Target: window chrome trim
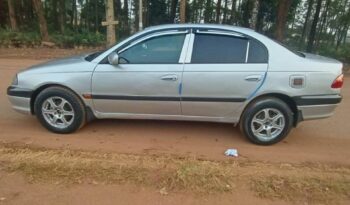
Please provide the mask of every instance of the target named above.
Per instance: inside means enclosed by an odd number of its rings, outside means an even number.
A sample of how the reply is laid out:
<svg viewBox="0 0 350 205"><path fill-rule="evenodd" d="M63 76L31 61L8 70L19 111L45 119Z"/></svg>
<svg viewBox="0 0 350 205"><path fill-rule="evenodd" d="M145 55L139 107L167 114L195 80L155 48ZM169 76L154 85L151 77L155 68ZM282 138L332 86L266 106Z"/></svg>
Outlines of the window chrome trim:
<svg viewBox="0 0 350 205"><path fill-rule="evenodd" d="M170 30L172 31L168 31L156 33L146 36L133 42L129 45L119 51L118 50L118 55L119 54L136 45L142 42L151 38L161 36L168 35L185 34L189 33L189 30L182 31L174 30Z"/></svg>
<svg viewBox="0 0 350 205"><path fill-rule="evenodd" d="M250 41L247 41L246 55L245 63L248 63L248 59L250 47Z"/></svg>
<svg viewBox="0 0 350 205"><path fill-rule="evenodd" d="M190 33L189 37L190 35L189 42L187 52L185 62L183 63L191 63L192 54L193 50L195 35L194 33Z"/></svg>
<svg viewBox="0 0 350 205"><path fill-rule="evenodd" d="M185 63L187 54L188 53L188 49L190 41L191 35L189 32L185 37L183 44L183 45L180 56L179 60L179 64L180 62L181 64Z"/></svg>
<svg viewBox="0 0 350 205"><path fill-rule="evenodd" d="M214 30L208 29L210 30L205 30L205 31L197 29L195 33L202 34L206 34L227 35L237 37L243 38L247 38L247 37L241 34L237 33L233 31L232 32L230 31L224 31Z"/></svg>

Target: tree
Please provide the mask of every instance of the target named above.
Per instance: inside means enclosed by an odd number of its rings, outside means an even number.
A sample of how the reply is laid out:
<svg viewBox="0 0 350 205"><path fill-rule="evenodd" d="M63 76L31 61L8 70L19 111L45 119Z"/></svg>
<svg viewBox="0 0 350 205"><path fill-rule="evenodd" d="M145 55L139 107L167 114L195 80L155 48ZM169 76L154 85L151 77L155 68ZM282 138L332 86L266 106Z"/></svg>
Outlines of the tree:
<svg viewBox="0 0 350 205"><path fill-rule="evenodd" d="M209 23L211 21L212 11L212 0L206 0L206 2L204 14L204 21L205 23Z"/></svg>
<svg viewBox="0 0 350 205"><path fill-rule="evenodd" d="M59 0L59 9L58 16L59 14L58 21L59 19L60 32L63 34L65 30L66 15L65 8L65 0Z"/></svg>
<svg viewBox="0 0 350 205"><path fill-rule="evenodd" d="M319 19L319 18L321 7L323 0L318 0L317 3L316 10L311 27L311 28L308 39L309 39L308 42L306 51L308 52L312 52L313 50L314 44L316 33L317 26Z"/></svg>
<svg viewBox="0 0 350 205"><path fill-rule="evenodd" d="M181 23L185 23L186 21L186 0L180 0L180 21Z"/></svg>
<svg viewBox="0 0 350 205"><path fill-rule="evenodd" d="M234 24L235 20L236 5L236 0L232 0L231 9L230 23L233 24Z"/></svg>
<svg viewBox="0 0 350 205"><path fill-rule="evenodd" d="M170 9L169 21L170 23L174 23L176 15L176 10L178 2L178 0L171 0Z"/></svg>
<svg viewBox="0 0 350 205"><path fill-rule="evenodd" d="M127 35L128 37L129 33L129 15L128 0L124 0L123 16L124 27L123 30L125 31L125 35Z"/></svg>
<svg viewBox="0 0 350 205"><path fill-rule="evenodd" d="M49 41L49 37L48 33L47 24L44 14L43 8L41 0L32 0L36 13L37 17L38 17L40 32L42 40L43 41Z"/></svg>
<svg viewBox="0 0 350 205"><path fill-rule="evenodd" d="M254 0L253 4L252 15L250 28L254 29L255 31L256 29L258 19L256 18L258 18L258 14L260 6L260 0Z"/></svg>
<svg viewBox="0 0 350 205"><path fill-rule="evenodd" d="M14 0L7 0L8 4L8 10L11 27L11 28L13 31L17 31L18 29L17 22L14 10L13 1Z"/></svg>
<svg viewBox="0 0 350 205"><path fill-rule="evenodd" d="M300 41L300 47L304 44L305 40L306 32L308 24L312 9L314 1L315 0L309 0L308 3L307 11L304 22L303 27L302 33Z"/></svg>
<svg viewBox="0 0 350 205"><path fill-rule="evenodd" d="M224 0L224 6L223 19L223 23L227 23L227 12L228 8L227 10L228 4L228 0Z"/></svg>
<svg viewBox="0 0 350 205"><path fill-rule="evenodd" d="M217 1L216 10L216 23L219 24L220 23L220 19L221 15L220 16L221 10L221 2L222 4L221 0L219 0Z"/></svg>
<svg viewBox="0 0 350 205"><path fill-rule="evenodd" d="M284 34L286 26L287 21L288 11L292 2L291 1L293 0L280 0L278 4L277 17L276 22L275 37L277 41L283 42L284 38Z"/></svg>

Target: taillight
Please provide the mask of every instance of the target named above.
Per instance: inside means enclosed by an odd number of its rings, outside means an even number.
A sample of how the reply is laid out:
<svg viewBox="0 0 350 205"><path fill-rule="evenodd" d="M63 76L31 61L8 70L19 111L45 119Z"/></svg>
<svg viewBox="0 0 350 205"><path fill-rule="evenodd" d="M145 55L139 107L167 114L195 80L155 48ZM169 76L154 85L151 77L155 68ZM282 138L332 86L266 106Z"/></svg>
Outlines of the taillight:
<svg viewBox="0 0 350 205"><path fill-rule="evenodd" d="M342 74L338 76L333 82L331 86L331 88L341 88L343 85L344 79L344 75Z"/></svg>

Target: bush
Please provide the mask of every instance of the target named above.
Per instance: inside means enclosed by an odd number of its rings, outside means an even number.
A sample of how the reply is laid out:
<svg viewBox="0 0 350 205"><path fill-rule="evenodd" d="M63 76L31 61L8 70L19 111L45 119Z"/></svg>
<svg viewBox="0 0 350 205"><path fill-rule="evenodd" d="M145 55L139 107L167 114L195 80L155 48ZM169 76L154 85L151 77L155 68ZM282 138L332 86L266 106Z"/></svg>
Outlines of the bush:
<svg viewBox="0 0 350 205"><path fill-rule="evenodd" d="M77 33L71 31L67 31L67 32L63 34L57 33L50 33L50 40L55 43L57 47L64 48L72 48L76 46L90 46L95 47L104 45L105 41L104 35L100 33L85 32ZM32 47L41 45L41 40L39 32L19 31L12 31L8 29L0 29L0 45L6 47L10 46L19 47Z"/></svg>
<svg viewBox="0 0 350 205"><path fill-rule="evenodd" d="M319 51L320 55L322 55L332 57L337 59L343 62L344 63L350 63L350 46L349 44L345 44L338 47L338 49L337 50L335 46L320 46Z"/></svg>
<svg viewBox="0 0 350 205"><path fill-rule="evenodd" d="M40 45L40 37L38 33L34 32L17 32L6 29L1 29L0 32L0 45L7 46L11 46L20 47L24 46L28 47L32 47L36 45Z"/></svg>
<svg viewBox="0 0 350 205"><path fill-rule="evenodd" d="M69 31L64 34L63 35L58 33L51 35L52 40L57 46L65 48L71 48L75 46L91 46L95 47L97 46L101 46L105 44L105 39L104 35L100 33L96 33L88 32L77 33L70 31Z"/></svg>

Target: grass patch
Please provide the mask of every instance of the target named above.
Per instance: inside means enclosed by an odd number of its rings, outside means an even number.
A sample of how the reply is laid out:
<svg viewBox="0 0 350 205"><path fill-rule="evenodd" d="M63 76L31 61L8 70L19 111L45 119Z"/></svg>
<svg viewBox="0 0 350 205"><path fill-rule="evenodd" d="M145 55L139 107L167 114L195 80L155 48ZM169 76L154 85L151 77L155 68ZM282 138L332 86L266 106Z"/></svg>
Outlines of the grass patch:
<svg viewBox="0 0 350 205"><path fill-rule="evenodd" d="M259 178L252 180L252 188L260 197L265 198L275 198L290 201L305 202L312 203L333 204L340 199L350 199L350 191L349 193L350 183L349 178L342 177L336 178L328 178L297 176L267 176L269 177Z"/></svg>
<svg viewBox="0 0 350 205"><path fill-rule="evenodd" d="M165 187L169 190L178 191L193 191L196 193L210 193L225 192L229 191L234 179L227 164L225 168L218 162L203 161L189 158L183 158L167 156L140 156L120 154L103 153L65 150L47 150L38 148L18 147L7 147L0 148L0 159L4 164L7 170L11 172L21 172L32 182L67 183L81 183L90 182L106 184L115 184L131 183L141 185L153 186L157 188Z"/></svg>
<svg viewBox="0 0 350 205"><path fill-rule="evenodd" d="M72 150L37 148L11 144L0 144L0 166L5 171L22 173L30 182L76 184L86 183L103 184L133 184L152 187L159 189L165 189L171 192L190 192L200 194L209 194L228 193L238 189L246 190L247 187L260 198L279 199L289 201L328 204L344 200L350 200L350 168L346 166L318 164L314 163L290 164L259 162L253 162L246 160L213 161L184 157L164 155L158 156L92 152Z"/></svg>

